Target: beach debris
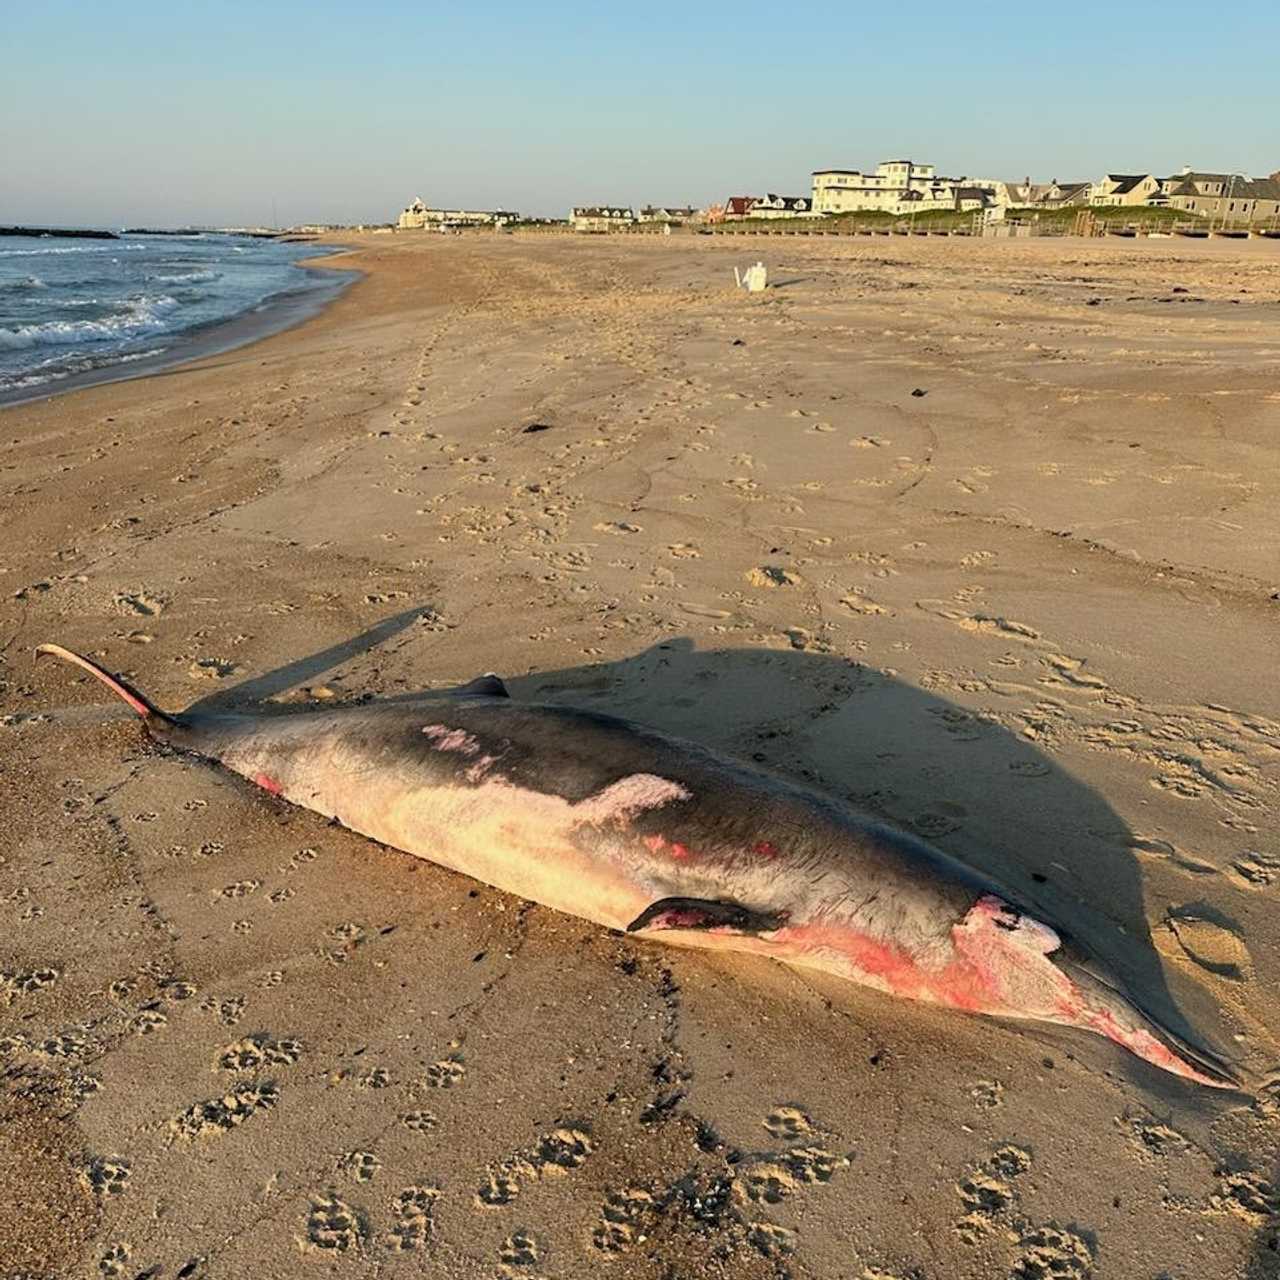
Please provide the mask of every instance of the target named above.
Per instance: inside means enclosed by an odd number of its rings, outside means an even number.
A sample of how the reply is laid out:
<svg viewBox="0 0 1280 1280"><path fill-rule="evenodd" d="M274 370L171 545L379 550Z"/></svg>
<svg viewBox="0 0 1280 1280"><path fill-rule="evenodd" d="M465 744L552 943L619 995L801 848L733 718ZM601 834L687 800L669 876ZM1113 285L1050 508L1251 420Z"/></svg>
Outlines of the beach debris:
<svg viewBox="0 0 1280 1280"><path fill-rule="evenodd" d="M521 429L523 434L532 434L546 431L551 429L551 423L533 422Z"/></svg>
<svg viewBox="0 0 1280 1280"><path fill-rule="evenodd" d="M915 388L910 393L913 398L922 398L928 394L927 389Z"/></svg>
<svg viewBox="0 0 1280 1280"><path fill-rule="evenodd" d="M737 288L746 288L749 293L763 292L767 286L767 270L762 261L758 262L741 273L735 265L734 270L735 280Z"/></svg>

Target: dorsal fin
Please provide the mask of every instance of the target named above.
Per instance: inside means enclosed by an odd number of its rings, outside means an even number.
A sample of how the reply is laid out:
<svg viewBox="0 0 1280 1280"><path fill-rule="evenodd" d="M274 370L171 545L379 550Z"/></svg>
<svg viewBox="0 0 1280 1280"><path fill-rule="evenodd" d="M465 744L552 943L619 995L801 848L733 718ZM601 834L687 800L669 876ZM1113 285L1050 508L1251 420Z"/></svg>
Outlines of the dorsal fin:
<svg viewBox="0 0 1280 1280"><path fill-rule="evenodd" d="M505 698L510 698L509 693L502 679L492 672L477 677L455 691L458 696L485 696Z"/></svg>

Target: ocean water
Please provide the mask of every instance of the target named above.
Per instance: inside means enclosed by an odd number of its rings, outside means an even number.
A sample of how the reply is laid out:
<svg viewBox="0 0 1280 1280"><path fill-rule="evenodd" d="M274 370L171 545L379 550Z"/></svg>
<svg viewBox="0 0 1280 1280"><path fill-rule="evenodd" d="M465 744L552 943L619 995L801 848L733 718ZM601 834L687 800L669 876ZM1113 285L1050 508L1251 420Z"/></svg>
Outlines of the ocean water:
<svg viewBox="0 0 1280 1280"><path fill-rule="evenodd" d="M331 273L299 270L298 261L334 251L305 244L284 244L255 238L193 233L181 236L128 235L112 241L0 236L0 398L54 391L62 380L170 354L201 332L243 315L265 310L316 290L333 289Z"/></svg>

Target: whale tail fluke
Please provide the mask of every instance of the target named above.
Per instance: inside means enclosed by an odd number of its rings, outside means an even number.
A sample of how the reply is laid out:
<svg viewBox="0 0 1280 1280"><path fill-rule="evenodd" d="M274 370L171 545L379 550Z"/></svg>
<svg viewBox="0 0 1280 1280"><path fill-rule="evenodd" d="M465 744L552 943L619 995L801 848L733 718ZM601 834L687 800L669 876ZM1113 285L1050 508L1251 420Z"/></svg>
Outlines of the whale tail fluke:
<svg viewBox="0 0 1280 1280"><path fill-rule="evenodd" d="M47 643L38 646L34 652L37 660L42 656L55 656L86 671L108 687L148 723L174 724L175 719L154 706L146 697L121 679L86 657L57 644Z"/></svg>

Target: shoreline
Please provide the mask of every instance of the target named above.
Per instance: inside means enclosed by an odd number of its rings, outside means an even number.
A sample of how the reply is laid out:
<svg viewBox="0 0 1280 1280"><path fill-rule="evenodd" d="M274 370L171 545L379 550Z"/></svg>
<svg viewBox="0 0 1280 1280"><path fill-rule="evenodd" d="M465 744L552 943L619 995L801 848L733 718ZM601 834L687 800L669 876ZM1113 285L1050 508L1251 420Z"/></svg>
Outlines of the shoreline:
<svg viewBox="0 0 1280 1280"><path fill-rule="evenodd" d="M130 362L124 361L77 373L34 387L0 391L0 412L98 386L150 377L250 346L296 328L326 312L364 274L359 268L328 266L333 258L344 257L358 250L351 246L333 245L334 252L318 258L302 260L292 265L302 269L322 268L335 274L320 284L281 291L268 297L250 310L217 322L168 336L175 345L161 353Z"/></svg>

